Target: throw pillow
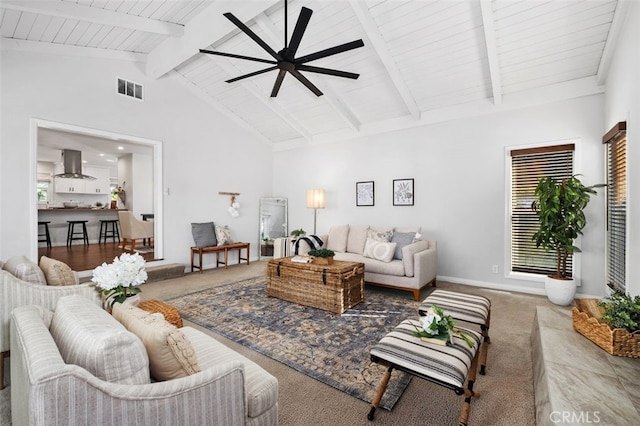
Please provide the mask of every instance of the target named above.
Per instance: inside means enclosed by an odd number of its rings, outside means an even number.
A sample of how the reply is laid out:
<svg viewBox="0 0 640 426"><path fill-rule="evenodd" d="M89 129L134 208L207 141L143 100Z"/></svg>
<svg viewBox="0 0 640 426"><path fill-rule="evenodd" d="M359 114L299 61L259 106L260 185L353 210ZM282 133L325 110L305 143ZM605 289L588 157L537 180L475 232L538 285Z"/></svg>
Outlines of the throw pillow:
<svg viewBox="0 0 640 426"><path fill-rule="evenodd" d="M204 247L217 246L218 242L216 236L215 226L213 222L208 222L206 223L191 223L192 233L194 241L196 247Z"/></svg>
<svg viewBox="0 0 640 426"><path fill-rule="evenodd" d="M113 308L113 316L130 331L139 337L143 343L149 355L149 367L153 378L160 381L183 377L194 374L201 371L195 352L191 344L182 331L166 321L161 315L149 313L135 306L116 303Z"/></svg>
<svg viewBox="0 0 640 426"><path fill-rule="evenodd" d="M394 232L391 241L397 244L395 250L393 258L396 259L402 260L402 249L406 246L413 243L416 235L417 234L412 232L404 233L398 232Z"/></svg>
<svg viewBox="0 0 640 426"><path fill-rule="evenodd" d="M382 242L371 239L367 239L365 245L363 256L366 257L371 258L382 261L387 263L391 261L396 247L396 243L392 243Z"/></svg>
<svg viewBox="0 0 640 426"><path fill-rule="evenodd" d="M364 246L367 238L368 226L350 226L349 231L346 251L352 253L358 254L362 254L364 250Z"/></svg>
<svg viewBox="0 0 640 426"><path fill-rule="evenodd" d="M370 228L367 234L367 238L370 239L377 241L386 242L390 242L393 235L393 231L391 230L378 230Z"/></svg>
<svg viewBox="0 0 640 426"><path fill-rule="evenodd" d="M347 247L347 240L349 232L349 225L332 226L329 231L327 244L326 248L335 252L345 252Z"/></svg>
<svg viewBox="0 0 640 426"><path fill-rule="evenodd" d="M51 334L57 345L66 364L75 364L85 369L98 378L110 382L131 385L150 383L148 357L142 342L134 334L129 332L113 317L94 303L79 295L73 295L60 298L53 314L50 329Z"/></svg>
<svg viewBox="0 0 640 426"><path fill-rule="evenodd" d="M232 244L233 242L231 235L231 231L227 225L222 226L220 225L215 225L216 236L217 240L217 245L219 246Z"/></svg>
<svg viewBox="0 0 640 426"><path fill-rule="evenodd" d="M14 256L7 261L3 266L3 269L7 271L19 279L32 283L46 285L46 279L44 273L37 264L22 256Z"/></svg>
<svg viewBox="0 0 640 426"><path fill-rule="evenodd" d="M55 286L76 285L79 283L78 277L68 265L60 261L44 256L40 258L39 266L45 275L47 284Z"/></svg>

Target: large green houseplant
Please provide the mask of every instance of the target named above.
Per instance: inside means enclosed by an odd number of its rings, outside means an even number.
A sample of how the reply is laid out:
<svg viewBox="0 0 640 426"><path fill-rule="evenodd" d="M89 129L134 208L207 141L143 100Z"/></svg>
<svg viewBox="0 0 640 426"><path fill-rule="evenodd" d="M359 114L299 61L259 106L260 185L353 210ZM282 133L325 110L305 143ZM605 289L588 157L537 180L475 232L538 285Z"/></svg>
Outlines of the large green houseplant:
<svg viewBox="0 0 640 426"><path fill-rule="evenodd" d="M585 186L576 175L561 180L548 176L540 179L535 190L536 200L532 205L532 209L536 212L539 219L539 230L532 236L537 246L556 253L556 272L545 280L545 287L549 298L554 304L567 305L571 303L575 294L575 281L567 275L567 260L569 256L581 250L573 244L575 240L581 233L586 224L584 211L592 195L597 193L595 189L604 185Z"/></svg>

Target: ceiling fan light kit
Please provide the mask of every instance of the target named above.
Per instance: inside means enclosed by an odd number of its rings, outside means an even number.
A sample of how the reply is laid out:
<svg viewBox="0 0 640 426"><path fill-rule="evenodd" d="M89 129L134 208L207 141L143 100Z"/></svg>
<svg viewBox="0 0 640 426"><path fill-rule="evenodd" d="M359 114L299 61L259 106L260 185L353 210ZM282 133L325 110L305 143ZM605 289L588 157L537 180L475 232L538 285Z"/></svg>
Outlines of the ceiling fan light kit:
<svg viewBox="0 0 640 426"><path fill-rule="evenodd" d="M303 6L289 42L287 38L287 1L285 0L284 11L284 48L278 52L274 50L242 22L231 13L225 13L224 16L228 19L266 51L274 59L271 60L203 49L199 51L203 53L270 64L273 66L227 80L226 83L231 83L278 69L278 74L271 93L271 97L276 97L287 73L293 76L317 96L324 94L299 71L303 71L353 79L357 79L359 74L338 70L307 65L306 63L365 46L361 39L339 45L297 58L295 56L313 11Z"/></svg>

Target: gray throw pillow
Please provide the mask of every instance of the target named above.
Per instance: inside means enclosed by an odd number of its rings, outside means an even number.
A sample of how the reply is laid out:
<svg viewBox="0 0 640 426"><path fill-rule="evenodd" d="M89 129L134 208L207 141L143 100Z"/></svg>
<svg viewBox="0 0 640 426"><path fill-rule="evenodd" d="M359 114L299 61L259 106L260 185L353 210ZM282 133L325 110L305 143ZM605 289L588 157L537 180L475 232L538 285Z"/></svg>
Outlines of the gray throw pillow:
<svg viewBox="0 0 640 426"><path fill-rule="evenodd" d="M217 241L214 224L213 222L208 222L206 223L191 223L193 239L196 247L202 247L217 246Z"/></svg>
<svg viewBox="0 0 640 426"><path fill-rule="evenodd" d="M393 258L401 260L403 259L402 252L402 248L412 243L416 234L415 232L406 233L394 232L392 237L391 242L396 243L396 246Z"/></svg>

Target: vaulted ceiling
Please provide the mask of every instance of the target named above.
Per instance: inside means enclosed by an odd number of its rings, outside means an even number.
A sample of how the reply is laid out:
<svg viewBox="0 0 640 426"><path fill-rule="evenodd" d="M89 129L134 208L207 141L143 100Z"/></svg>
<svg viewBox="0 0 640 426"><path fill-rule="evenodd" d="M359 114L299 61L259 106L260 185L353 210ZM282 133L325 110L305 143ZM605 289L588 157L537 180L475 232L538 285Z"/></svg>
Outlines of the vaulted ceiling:
<svg viewBox="0 0 640 426"><path fill-rule="evenodd" d="M1 22L2 48L121 59L142 62L149 78L171 78L278 150L371 134L593 94L601 92L625 10L627 0L437 0L353 0L290 0L288 4L289 38L302 6L314 11L300 45L297 57L358 39L366 46L318 60L308 64L361 74L357 80L303 72L325 95L317 97L290 75L285 78L277 98L269 97L277 74L276 70L232 83L225 80L265 68L265 64L199 53L201 48L267 59L273 58L222 14L230 11L277 52L284 45L284 0L219 1L201 0L51 0L45 1L1 0Z"/></svg>

